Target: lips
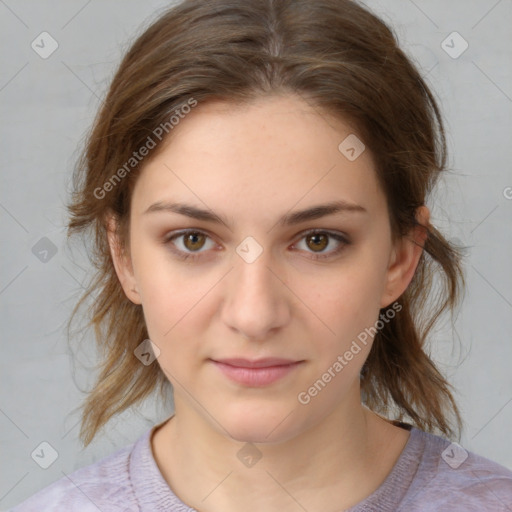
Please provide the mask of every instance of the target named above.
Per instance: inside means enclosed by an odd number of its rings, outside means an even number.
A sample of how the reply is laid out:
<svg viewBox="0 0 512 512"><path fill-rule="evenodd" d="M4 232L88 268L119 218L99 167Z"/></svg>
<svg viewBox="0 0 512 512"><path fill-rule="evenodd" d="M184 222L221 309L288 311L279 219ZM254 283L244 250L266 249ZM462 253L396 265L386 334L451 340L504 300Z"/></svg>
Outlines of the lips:
<svg viewBox="0 0 512 512"><path fill-rule="evenodd" d="M240 358L228 358L230 359L210 360L221 372L225 376L235 383L249 387L262 387L267 386L285 377L296 370L304 361L299 361L280 358L268 358L256 360L251 360Z"/></svg>
<svg viewBox="0 0 512 512"><path fill-rule="evenodd" d="M236 367L247 368L262 368L269 367L282 366L296 363L297 361L289 359L279 358L266 358L254 360L245 359L241 358L230 358L226 359L218 359L214 361Z"/></svg>

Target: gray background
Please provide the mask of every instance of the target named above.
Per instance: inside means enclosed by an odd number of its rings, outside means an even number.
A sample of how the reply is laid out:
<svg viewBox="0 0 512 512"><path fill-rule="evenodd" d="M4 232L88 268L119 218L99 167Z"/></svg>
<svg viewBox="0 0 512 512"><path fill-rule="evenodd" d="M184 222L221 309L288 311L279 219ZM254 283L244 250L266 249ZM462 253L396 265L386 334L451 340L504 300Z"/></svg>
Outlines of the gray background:
<svg viewBox="0 0 512 512"><path fill-rule="evenodd" d="M2 337L0 417L3 468L0 486L0 508L7 509L54 481L129 444L153 424L171 415L172 407L160 411L151 400L140 409L120 415L85 451L78 442L79 416L75 411L93 377L89 368L95 361L92 333L85 336L79 364L70 358L64 324L91 270L83 248L77 245L71 252L65 244L65 203L71 173L80 145L121 56L131 40L169 1L47 1L0 0L1 30L0 94L2 122L0 130L2 173L0 203L2 254L0 297L2 304ZM454 385L466 425L461 442L464 447L512 468L512 373L509 366L512 360L512 314L511 229L512 211L511 134L512 96L511 41L512 1L504 0L443 1L369 0L365 3L394 26L405 50L415 58L440 99L447 126L451 169L429 206L433 209L433 222L448 235L471 247L466 263L468 293L457 317L455 337L447 319L434 334L431 354ZM43 440L55 448L59 458L47 469L40 468L30 456ZM30 46L43 30L49 32L59 45L53 54L44 60ZM449 57L440 44L455 30L470 44L458 58ZM52 246L56 249L41 260L37 252ZM454 53L461 49L461 40L448 41Z"/></svg>

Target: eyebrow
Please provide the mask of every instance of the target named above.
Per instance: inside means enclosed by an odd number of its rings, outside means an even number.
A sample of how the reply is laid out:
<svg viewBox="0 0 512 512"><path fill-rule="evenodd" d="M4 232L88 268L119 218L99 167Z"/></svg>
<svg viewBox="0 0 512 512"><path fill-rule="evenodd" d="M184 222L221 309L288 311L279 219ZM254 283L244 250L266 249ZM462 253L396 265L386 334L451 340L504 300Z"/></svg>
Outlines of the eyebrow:
<svg viewBox="0 0 512 512"><path fill-rule="evenodd" d="M367 213L367 211L363 206L343 200L339 200L330 202L326 204L312 206L306 209L286 214L279 219L278 225L283 226L291 226L338 213ZM210 210L203 209L195 206L182 203L159 201L149 206L143 213L144 214L155 212L166 212L175 213L199 220L222 224L229 228L229 223L226 218L217 214Z"/></svg>

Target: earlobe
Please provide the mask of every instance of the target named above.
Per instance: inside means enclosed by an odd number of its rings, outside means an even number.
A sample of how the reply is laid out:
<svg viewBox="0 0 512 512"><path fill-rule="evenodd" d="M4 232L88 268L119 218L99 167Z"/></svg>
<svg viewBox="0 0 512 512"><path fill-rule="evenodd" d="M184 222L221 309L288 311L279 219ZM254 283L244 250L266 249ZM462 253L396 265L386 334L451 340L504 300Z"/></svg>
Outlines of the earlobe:
<svg viewBox="0 0 512 512"><path fill-rule="evenodd" d="M385 308L398 299L406 290L413 278L422 253L425 242L428 236L428 228L430 216L430 212L426 206L421 206L417 211L416 218L417 224L408 235L399 240L394 247L393 252L387 272L384 292L381 298L381 308Z"/></svg>
<svg viewBox="0 0 512 512"><path fill-rule="evenodd" d="M122 251L121 245L117 231L117 223L114 215L108 215L106 219L107 237L111 255L115 271L125 294L129 300L136 304L141 304L142 302L139 294L131 260L129 256Z"/></svg>

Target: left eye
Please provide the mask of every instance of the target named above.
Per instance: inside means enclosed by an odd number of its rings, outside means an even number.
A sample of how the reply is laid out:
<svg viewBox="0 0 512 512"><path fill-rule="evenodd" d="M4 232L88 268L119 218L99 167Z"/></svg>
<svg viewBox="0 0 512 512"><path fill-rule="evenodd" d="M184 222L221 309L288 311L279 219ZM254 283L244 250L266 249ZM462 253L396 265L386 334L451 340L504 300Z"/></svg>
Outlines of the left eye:
<svg viewBox="0 0 512 512"><path fill-rule="evenodd" d="M334 233L326 231L314 230L303 234L301 240L306 239L305 245L311 249L311 246L320 251L313 251L314 254L313 259L319 259L328 258L338 254L345 246L349 245L349 240L344 236L338 233ZM338 244L338 247L324 254L326 246L330 245L329 242L329 238L335 239Z"/></svg>
<svg viewBox="0 0 512 512"><path fill-rule="evenodd" d="M327 231L313 230L302 234L300 241L305 240L307 248L320 249L312 251L313 255L312 259L320 259L332 257L340 252L345 246L350 244L349 240L341 234ZM165 245L171 242L171 250L182 259L193 258L198 258L203 251L200 250L204 248L207 239L210 239L211 245L208 249L214 248L215 244L207 234L197 230L187 230L172 234L164 240ZM335 239L339 246L325 254L325 248L329 245L330 239ZM173 240L182 240L179 244Z"/></svg>

